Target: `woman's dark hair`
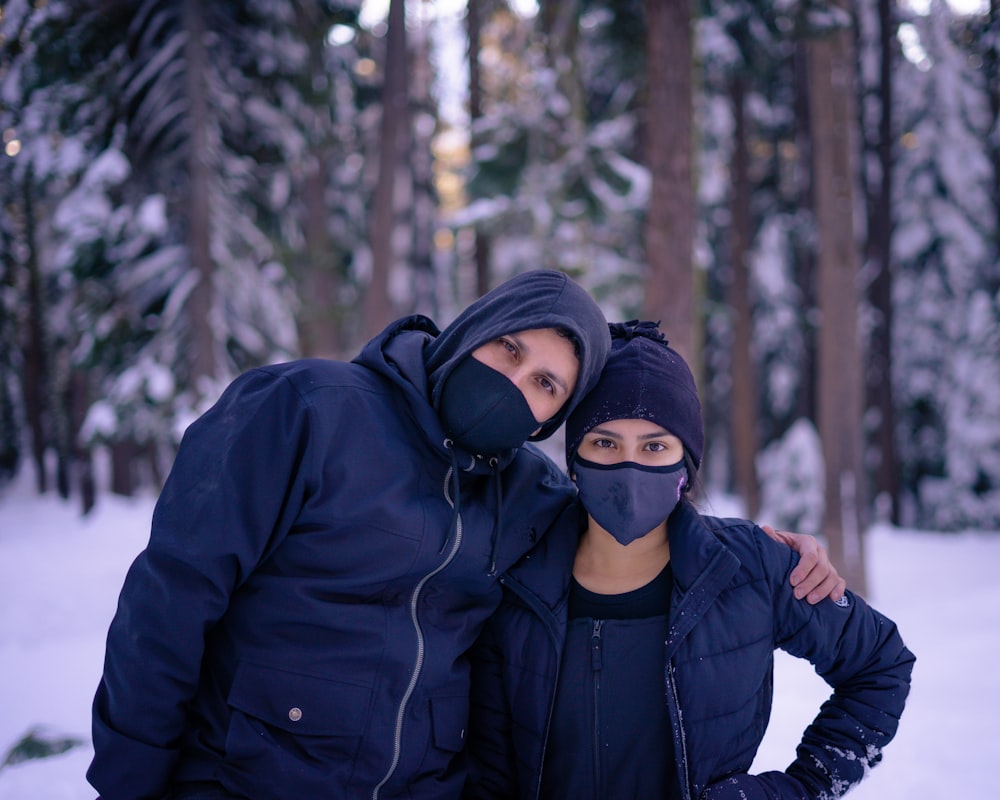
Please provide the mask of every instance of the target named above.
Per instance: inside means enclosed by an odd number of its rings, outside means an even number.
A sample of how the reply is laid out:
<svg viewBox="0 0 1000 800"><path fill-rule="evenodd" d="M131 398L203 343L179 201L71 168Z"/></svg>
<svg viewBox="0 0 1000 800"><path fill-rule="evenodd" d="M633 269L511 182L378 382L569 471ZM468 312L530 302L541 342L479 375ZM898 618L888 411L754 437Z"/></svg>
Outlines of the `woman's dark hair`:
<svg viewBox="0 0 1000 800"><path fill-rule="evenodd" d="M703 485L698 468L692 456L685 446L683 459L687 473L688 478L682 490L682 500L692 503L702 494Z"/></svg>

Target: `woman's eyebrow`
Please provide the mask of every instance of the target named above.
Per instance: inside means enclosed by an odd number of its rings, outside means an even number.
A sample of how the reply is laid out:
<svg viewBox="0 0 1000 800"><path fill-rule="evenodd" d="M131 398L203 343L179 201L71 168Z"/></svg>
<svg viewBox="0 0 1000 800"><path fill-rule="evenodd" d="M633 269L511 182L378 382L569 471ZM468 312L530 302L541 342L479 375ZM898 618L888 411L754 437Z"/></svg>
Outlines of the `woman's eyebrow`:
<svg viewBox="0 0 1000 800"><path fill-rule="evenodd" d="M621 439L622 436L611 430L598 427L590 429L589 433L595 433L610 438ZM663 438L664 436L671 435L668 430L662 429L659 431L640 435L638 438L643 441L652 439Z"/></svg>
<svg viewBox="0 0 1000 800"><path fill-rule="evenodd" d="M620 435L613 431L599 427L594 427L587 433L593 434L595 433L610 438L619 439L623 438Z"/></svg>

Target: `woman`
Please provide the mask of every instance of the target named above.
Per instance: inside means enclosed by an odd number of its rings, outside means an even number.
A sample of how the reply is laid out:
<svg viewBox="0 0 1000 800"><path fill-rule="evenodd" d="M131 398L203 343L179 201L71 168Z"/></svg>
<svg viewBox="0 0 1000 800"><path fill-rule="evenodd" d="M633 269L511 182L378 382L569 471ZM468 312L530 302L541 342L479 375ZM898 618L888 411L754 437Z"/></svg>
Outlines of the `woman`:
<svg viewBox="0 0 1000 800"><path fill-rule="evenodd" d="M864 777L895 733L908 691L913 659L891 622L853 594L813 605L795 600L788 578L798 556L747 521L702 516L688 500L705 444L700 405L691 371L652 323L612 325L612 352L599 383L566 422L567 464L584 510L565 513L558 528L502 578L506 596L474 651L473 706L468 747L471 771L466 797L569 798L661 798L695 800L838 797ZM769 719L774 648L808 659L835 691L804 734L795 759L785 771L747 774Z"/></svg>

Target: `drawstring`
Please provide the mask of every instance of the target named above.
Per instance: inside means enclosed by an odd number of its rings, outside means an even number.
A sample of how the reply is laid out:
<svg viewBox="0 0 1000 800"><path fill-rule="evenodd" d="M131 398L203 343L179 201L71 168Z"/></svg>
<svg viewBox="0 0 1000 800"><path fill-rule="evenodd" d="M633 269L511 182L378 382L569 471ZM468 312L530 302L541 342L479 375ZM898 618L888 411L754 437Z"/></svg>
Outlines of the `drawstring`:
<svg viewBox="0 0 1000 800"><path fill-rule="evenodd" d="M443 553L448 546L459 522L460 516L460 504L461 492L460 492L458 455L451 439L445 439L443 445L451 452L451 466L446 474L444 481L444 494L453 511L447 535L438 553ZM475 466L475 460L473 457L466 471L472 470ZM452 485L449 493L449 479Z"/></svg>
<svg viewBox="0 0 1000 800"><path fill-rule="evenodd" d="M444 478L444 494L453 511L447 535L439 551L442 554L448 546L456 530L460 517L461 494L459 478L460 468L458 461L458 456L451 439L445 439L443 444L451 453L451 465ZM489 464L492 470L496 504L496 513L491 538L491 546L488 575L495 578L497 571L496 565L500 532L502 528L503 490L498 458L491 458ZM476 460L474 456L465 471L470 471L475 468Z"/></svg>
<svg viewBox="0 0 1000 800"><path fill-rule="evenodd" d="M503 502L502 481L500 472L497 468L498 460L494 458L490 460L490 465L493 469L496 503L496 513L493 531L491 537L490 567L488 573L489 577L494 577L497 572L496 564L499 536L502 526L502 514Z"/></svg>

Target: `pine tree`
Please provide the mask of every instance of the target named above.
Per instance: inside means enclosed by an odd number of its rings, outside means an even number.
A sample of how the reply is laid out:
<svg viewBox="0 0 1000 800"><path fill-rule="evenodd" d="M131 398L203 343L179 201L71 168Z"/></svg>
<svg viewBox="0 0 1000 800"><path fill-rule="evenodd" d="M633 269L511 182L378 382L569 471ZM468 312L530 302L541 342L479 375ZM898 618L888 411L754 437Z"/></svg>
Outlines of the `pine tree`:
<svg viewBox="0 0 1000 800"><path fill-rule="evenodd" d="M124 30L91 10L63 2L35 7L17 3L5 7L3 19L4 97L2 128L7 132L7 157L2 161L5 210L5 284L23 298L10 318L21 332L11 339L10 359L15 373L4 377L6 397L19 397L22 413L5 413L5 419L25 424L17 436L29 437L39 491L46 491L51 482L45 453L56 454L55 486L66 496L76 467L80 466L85 509L90 500L89 471L80 450L76 424L89 399L76 354L96 321L75 305L79 282L89 279L91 266L101 258L103 225L116 206L104 196L88 209L80 227L83 252L74 272L63 268L68 260L55 221L58 204L84 180L90 162L114 145L113 80L124 49L109 49L99 40L102 35L122 35Z"/></svg>
<svg viewBox="0 0 1000 800"><path fill-rule="evenodd" d="M1000 312L996 290L995 206L988 143L992 120L988 90L956 35L955 17L943 3L932 3L929 15L912 17L902 30L910 57L899 83L904 130L897 189L899 223L893 251L901 266L894 303L907 312L896 317L894 377L899 407L899 432L904 490L910 500L902 521L942 529L995 528L1000 522L1000 375L997 359Z"/></svg>
<svg viewBox="0 0 1000 800"><path fill-rule="evenodd" d="M636 88L635 78L614 61L613 16L602 9L587 11L587 26L581 29L578 5L545 3L533 29L509 12L498 12L483 28L482 49L492 68L483 78L483 115L472 132L472 161L468 186L470 206L452 220L457 229L470 226L491 236L492 271L497 281L524 269L543 267L563 270L580 279L608 308L610 316L635 316L641 308L643 271L641 221L648 195L648 172L627 154L635 152L636 120L632 109Z"/></svg>
<svg viewBox="0 0 1000 800"><path fill-rule="evenodd" d="M65 491L77 467L89 458L84 446L105 443L113 448L114 489L128 493L138 480L160 479L181 430L239 370L296 353L296 291L279 256L295 263L303 217L288 225L286 204L314 149L352 129L327 113L327 125L317 125L316 110L345 97L343 82L333 83L324 97L302 90L310 49L298 39L294 4L260 0L236 5L148 0L95 9L72 2L6 6L3 24L17 35L6 37L6 98L19 97L15 106L3 108L5 130L16 131L21 152L3 162L7 198L4 234L13 242L2 282L24 298L32 286L31 324L12 327L33 332L13 349L0 410L20 426L18 409L5 405L15 382L42 482L45 450L57 453L57 486ZM321 191L318 202L334 205L329 232L345 252L353 249L349 226L337 226L345 208L362 208ZM334 20L357 21L357 3L326 4L310 34L321 39ZM333 156L318 166L334 186L344 186L346 158ZM345 193L356 195L359 169L355 166ZM11 324L0 318L0 336L10 336ZM353 107L354 86L347 86L346 101Z"/></svg>
<svg viewBox="0 0 1000 800"><path fill-rule="evenodd" d="M699 252L706 282L704 403L712 449L720 456L711 460L712 480L744 497L749 513L756 513L757 450L765 446L781 447L780 438L804 416L806 425L813 424L814 410L808 402L810 381L810 252L813 230L808 191L808 118L800 102L798 53L802 36L794 8L759 2L703 3L697 29L698 83L701 90L696 100L699 155L698 186ZM782 495L781 487L804 477L771 468L758 474L765 500L764 516L788 527L802 514L787 515L769 500Z"/></svg>

